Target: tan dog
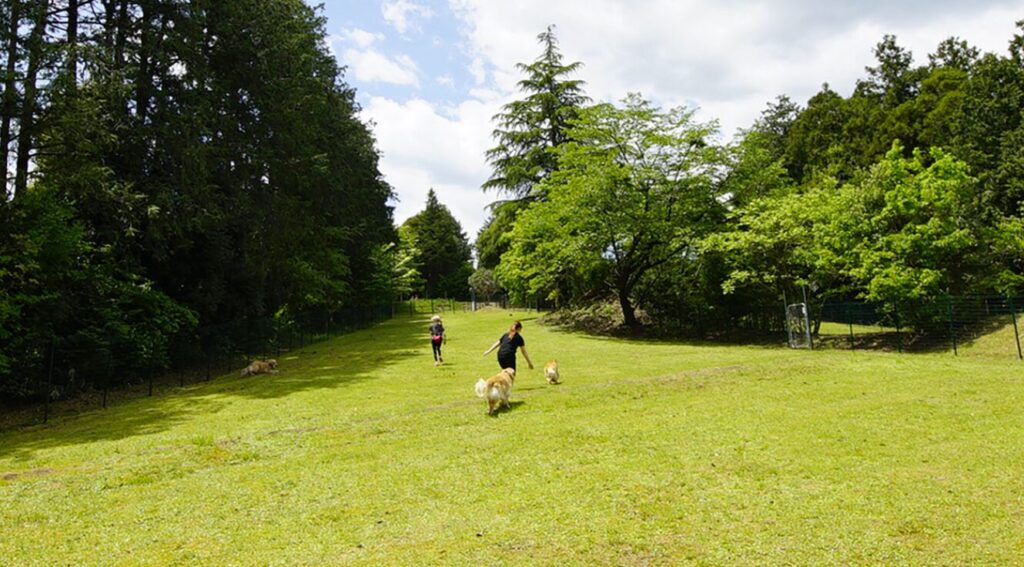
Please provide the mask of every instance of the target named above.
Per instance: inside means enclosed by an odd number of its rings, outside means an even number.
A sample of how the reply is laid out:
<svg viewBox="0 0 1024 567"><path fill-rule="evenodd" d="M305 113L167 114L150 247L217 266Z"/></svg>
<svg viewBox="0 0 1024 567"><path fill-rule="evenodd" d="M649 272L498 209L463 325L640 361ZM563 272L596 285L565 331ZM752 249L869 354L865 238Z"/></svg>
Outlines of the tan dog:
<svg viewBox="0 0 1024 567"><path fill-rule="evenodd" d="M510 407L509 402L509 398L514 380L515 376L515 370L511 368L506 368L497 374L486 380L482 378L478 380L475 386L476 396L487 399L488 407L488 415L493 414L496 408L503 404L506 407Z"/></svg>
<svg viewBox="0 0 1024 567"><path fill-rule="evenodd" d="M547 380L549 384L559 384L559 373L558 368L557 361L553 360L547 363L544 368L544 375Z"/></svg>
<svg viewBox="0 0 1024 567"><path fill-rule="evenodd" d="M274 359L270 359L266 360L254 360L251 364L241 371L241 377L252 376L259 374L275 372L277 367L277 361Z"/></svg>

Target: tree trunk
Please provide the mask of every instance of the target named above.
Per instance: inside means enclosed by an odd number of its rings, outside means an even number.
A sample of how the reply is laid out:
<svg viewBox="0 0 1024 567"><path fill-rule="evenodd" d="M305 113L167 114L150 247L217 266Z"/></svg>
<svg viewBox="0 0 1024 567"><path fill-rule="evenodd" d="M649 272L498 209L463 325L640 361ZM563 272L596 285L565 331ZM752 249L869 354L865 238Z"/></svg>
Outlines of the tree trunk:
<svg viewBox="0 0 1024 567"><path fill-rule="evenodd" d="M67 15L67 52L68 56L67 65L67 73L69 81L68 87L73 93L77 88L78 50L78 26L79 0L68 0Z"/></svg>
<svg viewBox="0 0 1024 567"><path fill-rule="evenodd" d="M124 71L125 62L124 55L127 36L129 33L128 26L129 22L128 15L128 4L129 0L121 0L118 4L116 18L113 31L113 47L114 51L113 56L114 69L118 72Z"/></svg>
<svg viewBox="0 0 1024 567"><path fill-rule="evenodd" d="M629 290L624 286L620 286L618 293L619 302L623 313L624 323L627 327L634 331L638 330L639 324L635 312L635 307L629 298Z"/></svg>
<svg viewBox="0 0 1024 567"><path fill-rule="evenodd" d="M23 98L19 123L16 166L15 187L15 200L23 195L27 188L30 156L35 136L36 101L37 91L36 81L43 57L44 35L48 16L49 0L42 0L39 4L31 34L27 45L28 49L28 65L24 81Z"/></svg>
<svg viewBox="0 0 1024 567"><path fill-rule="evenodd" d="M11 12L11 19L6 51L6 64L4 82L4 93L2 107L0 111L2 118L0 125L0 163L2 170L0 177L3 181L2 186L2 193L3 197L0 202L7 202L7 184L11 137L11 125L16 109L16 83L15 76L18 57L18 28L21 17L19 0L12 0L10 8Z"/></svg>
<svg viewBox="0 0 1024 567"><path fill-rule="evenodd" d="M139 38L140 36L138 71L136 83L136 110L139 127L144 126L148 115L152 79L150 71L150 46L152 33L150 20L152 16L151 3L143 0L140 4L142 8L142 15L140 21Z"/></svg>

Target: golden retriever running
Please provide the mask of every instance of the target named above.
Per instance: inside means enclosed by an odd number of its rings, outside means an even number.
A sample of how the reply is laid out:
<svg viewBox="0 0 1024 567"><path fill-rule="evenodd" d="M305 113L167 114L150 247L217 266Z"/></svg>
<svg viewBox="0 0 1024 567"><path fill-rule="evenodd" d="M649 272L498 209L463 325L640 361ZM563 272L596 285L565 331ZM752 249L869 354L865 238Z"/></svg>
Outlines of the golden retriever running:
<svg viewBox="0 0 1024 567"><path fill-rule="evenodd" d="M515 376L515 370L511 368L506 368L497 374L486 380L482 378L478 380L475 386L476 396L487 399L488 407L488 415L492 415L498 406L503 405L510 408L509 399Z"/></svg>
<svg viewBox="0 0 1024 567"><path fill-rule="evenodd" d="M557 361L553 360L547 363L544 368L544 375L547 380L549 384L559 384L559 373L558 368Z"/></svg>

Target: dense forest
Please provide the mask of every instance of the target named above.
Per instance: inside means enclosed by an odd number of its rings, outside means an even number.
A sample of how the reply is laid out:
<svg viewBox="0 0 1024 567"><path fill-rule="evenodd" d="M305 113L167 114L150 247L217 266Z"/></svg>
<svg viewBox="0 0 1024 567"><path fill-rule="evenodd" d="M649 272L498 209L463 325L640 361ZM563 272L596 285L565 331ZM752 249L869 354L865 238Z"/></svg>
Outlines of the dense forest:
<svg viewBox="0 0 1024 567"><path fill-rule="evenodd" d="M494 172L483 188L501 196L476 240L481 281L493 276L518 299L543 298L570 308L606 301L617 303L626 326L637 327L639 310L656 323L681 329L731 324L758 306L779 305L786 289L808 289L816 301L861 299L891 305L969 294L1020 294L1024 285L1024 21L1004 54L984 53L955 37L942 41L922 65L889 34L873 49L876 61L846 98L825 84L803 107L784 95L769 103L758 120L731 143L723 144L715 123L698 123L692 108L661 109L637 94L627 94L619 104L591 104L578 77L583 64L564 62L552 27L540 35L541 54L533 63L520 65L522 98L505 106L496 118L495 146L487 155Z"/></svg>
<svg viewBox="0 0 1024 567"><path fill-rule="evenodd" d="M51 340L73 349L109 349L113 343L125 357L161 361L172 338L203 325L391 300L400 291L402 270L390 208L391 188L382 180L372 132L358 118L354 94L326 45L323 17L300 0L7 0L0 5L0 163L7 164L3 196L0 200L0 395L17 396L27 391L25 367L39 361Z"/></svg>

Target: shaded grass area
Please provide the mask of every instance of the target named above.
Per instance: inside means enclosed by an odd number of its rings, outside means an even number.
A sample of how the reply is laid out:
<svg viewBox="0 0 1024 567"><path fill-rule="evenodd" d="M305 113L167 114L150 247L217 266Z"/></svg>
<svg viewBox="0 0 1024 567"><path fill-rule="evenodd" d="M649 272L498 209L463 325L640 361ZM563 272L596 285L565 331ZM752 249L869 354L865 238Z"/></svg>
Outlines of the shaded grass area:
<svg viewBox="0 0 1024 567"><path fill-rule="evenodd" d="M250 378L227 377L165 397L140 399L43 426L0 434L0 562L20 565L85 564L578 564L583 565L844 563L899 564L1018 563L1024 560L1024 523L1019 512L1024 493L1024 370L1017 360L869 352L808 351L603 338L541 328L530 313L487 312L446 314L445 366L433 369L425 317L392 321L300 351L282 361L280 374ZM485 403L472 395L473 382L498 370L493 356L480 356L515 317L523 320L527 347L538 369L530 372L521 356L511 409L488 419ZM564 384L547 386L539 368L552 357L559 360Z"/></svg>
<svg viewBox="0 0 1024 567"><path fill-rule="evenodd" d="M866 325L852 325L836 322L822 322L815 344L828 348L855 349L870 349L894 351L945 353L961 356L1012 360L1021 358L1018 345L1023 321L1018 317L1017 329L1008 314L984 318L971 324L957 327L954 334L950 331L928 335L915 334L904 330L901 335L894 327Z"/></svg>

